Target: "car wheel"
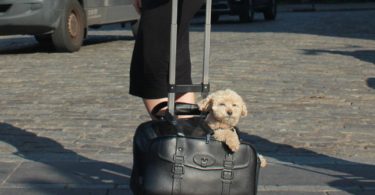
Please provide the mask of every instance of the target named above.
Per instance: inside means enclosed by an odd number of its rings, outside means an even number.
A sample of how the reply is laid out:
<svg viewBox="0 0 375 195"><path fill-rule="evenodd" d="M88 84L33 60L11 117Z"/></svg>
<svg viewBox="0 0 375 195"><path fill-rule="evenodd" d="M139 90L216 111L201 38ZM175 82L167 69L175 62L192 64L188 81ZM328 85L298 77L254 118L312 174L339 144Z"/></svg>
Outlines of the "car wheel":
<svg viewBox="0 0 375 195"><path fill-rule="evenodd" d="M52 40L55 47L57 51L66 52L71 52L78 51L82 45L85 33L85 18L83 9L80 4L77 0L67 0L66 6L64 11L60 19L60 21L57 27L52 35Z"/></svg>
<svg viewBox="0 0 375 195"><path fill-rule="evenodd" d="M277 5L276 0L271 0L271 3L270 4L263 13L264 14L264 18L267 20L275 20L277 13Z"/></svg>
<svg viewBox="0 0 375 195"><path fill-rule="evenodd" d="M240 11L239 15L240 21L241 22L249 22L253 21L254 15L254 11L255 13L253 6L252 0L249 0L244 2L244 5Z"/></svg>
<svg viewBox="0 0 375 195"><path fill-rule="evenodd" d="M138 33L139 25L139 20L134 20L136 21L133 21L129 24L131 24L131 28L134 38L136 38Z"/></svg>

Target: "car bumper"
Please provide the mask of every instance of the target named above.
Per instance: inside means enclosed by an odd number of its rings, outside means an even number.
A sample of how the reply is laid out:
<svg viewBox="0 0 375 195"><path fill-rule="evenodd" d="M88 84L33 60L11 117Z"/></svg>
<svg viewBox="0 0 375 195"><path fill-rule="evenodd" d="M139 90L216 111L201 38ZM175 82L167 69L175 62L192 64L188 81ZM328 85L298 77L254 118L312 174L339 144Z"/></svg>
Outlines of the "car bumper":
<svg viewBox="0 0 375 195"><path fill-rule="evenodd" d="M57 26L59 18L61 14L62 10L62 0L0 0L0 35L23 34L40 34L48 32L52 30Z"/></svg>

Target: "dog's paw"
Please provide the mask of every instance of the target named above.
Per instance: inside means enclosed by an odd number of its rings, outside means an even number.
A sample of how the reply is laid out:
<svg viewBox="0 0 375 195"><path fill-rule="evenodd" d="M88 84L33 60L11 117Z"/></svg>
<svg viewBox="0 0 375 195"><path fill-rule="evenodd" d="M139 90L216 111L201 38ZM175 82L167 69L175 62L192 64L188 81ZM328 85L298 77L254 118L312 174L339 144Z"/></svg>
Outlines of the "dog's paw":
<svg viewBox="0 0 375 195"><path fill-rule="evenodd" d="M226 144L232 152L235 152L239 150L240 146L240 141L238 139L234 138L232 139L228 139L226 142Z"/></svg>
<svg viewBox="0 0 375 195"><path fill-rule="evenodd" d="M267 165L267 161L263 156L263 155L258 154L258 156L260 160L260 167L265 168Z"/></svg>

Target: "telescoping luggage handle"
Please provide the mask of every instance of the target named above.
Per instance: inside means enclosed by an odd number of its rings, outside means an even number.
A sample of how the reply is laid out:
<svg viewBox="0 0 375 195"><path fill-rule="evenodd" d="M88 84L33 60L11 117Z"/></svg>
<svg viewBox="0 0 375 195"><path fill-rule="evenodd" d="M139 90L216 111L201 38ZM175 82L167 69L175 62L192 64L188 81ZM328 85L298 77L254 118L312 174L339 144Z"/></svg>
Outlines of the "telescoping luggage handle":
<svg viewBox="0 0 375 195"><path fill-rule="evenodd" d="M176 85L176 62L177 40L177 31L178 27L177 22L178 0L172 0L172 13L171 30L170 53L169 78L168 109L173 117L175 114L175 99L176 93L193 92L201 92L203 96L207 94L209 90L209 85L208 81L209 71L208 66L209 68L210 41L211 21L211 14L212 0L206 0L206 9L204 41L204 50L203 69L202 82L201 84L185 85Z"/></svg>

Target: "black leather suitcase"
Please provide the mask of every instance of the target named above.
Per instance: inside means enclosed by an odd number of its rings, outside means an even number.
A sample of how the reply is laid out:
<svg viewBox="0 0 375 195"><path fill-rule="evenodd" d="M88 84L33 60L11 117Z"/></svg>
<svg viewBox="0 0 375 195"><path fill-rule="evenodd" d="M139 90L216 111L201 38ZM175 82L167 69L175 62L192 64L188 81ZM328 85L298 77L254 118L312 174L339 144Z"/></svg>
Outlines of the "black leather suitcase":
<svg viewBox="0 0 375 195"><path fill-rule="evenodd" d="M259 166L260 162L255 149L249 143L241 142L240 148L237 152L233 153L221 142L211 139L212 130L207 125L204 120L206 115L200 112L197 105L183 104L175 104L175 94L183 92L200 92L205 95L209 90L208 77L210 26L211 0L206 0L205 50L202 83L193 85L183 86L175 85L176 38L177 24L177 6L178 0L172 0L171 50L169 87L168 102L155 108L152 113L157 113L160 108L168 104L168 112L158 121L149 121L139 125L133 139L133 168L131 177L130 188L135 195L250 195L256 195L257 189ZM194 115L194 118L177 119L177 115Z"/></svg>
<svg viewBox="0 0 375 195"><path fill-rule="evenodd" d="M206 129L204 121L200 116L188 119L179 119L173 122L166 120L145 122L138 127L134 138L133 149L134 161L131 179L131 188L134 194L139 195L164 195L168 194L195 195L255 195L257 192L257 183L259 167L259 160L256 151L250 144L242 142L240 148L237 152L233 153L221 142L210 139L210 131Z"/></svg>

